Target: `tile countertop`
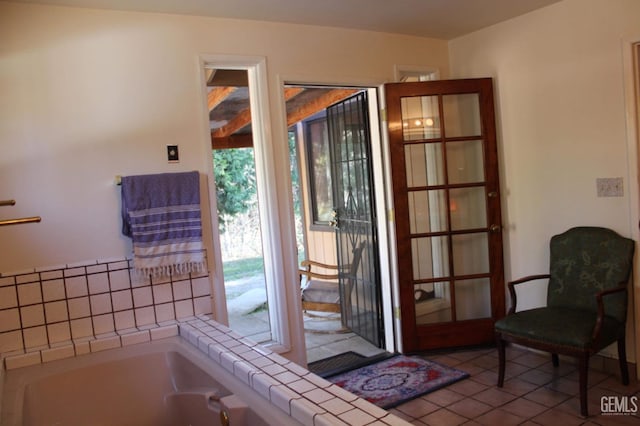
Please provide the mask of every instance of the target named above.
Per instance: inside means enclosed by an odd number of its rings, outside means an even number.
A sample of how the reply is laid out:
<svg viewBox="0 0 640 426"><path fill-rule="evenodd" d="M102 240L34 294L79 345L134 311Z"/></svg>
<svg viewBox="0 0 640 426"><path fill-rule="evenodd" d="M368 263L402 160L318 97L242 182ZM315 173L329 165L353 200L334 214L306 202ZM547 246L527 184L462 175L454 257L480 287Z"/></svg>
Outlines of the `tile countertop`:
<svg viewBox="0 0 640 426"><path fill-rule="evenodd" d="M277 354L234 332L227 327L212 320L205 314L156 325L143 330L135 329L56 345L25 353L3 354L3 367L8 370L100 351L137 344L179 335L229 372L275 406L304 425L314 426L337 425L394 425L410 425L406 421L352 394Z"/></svg>

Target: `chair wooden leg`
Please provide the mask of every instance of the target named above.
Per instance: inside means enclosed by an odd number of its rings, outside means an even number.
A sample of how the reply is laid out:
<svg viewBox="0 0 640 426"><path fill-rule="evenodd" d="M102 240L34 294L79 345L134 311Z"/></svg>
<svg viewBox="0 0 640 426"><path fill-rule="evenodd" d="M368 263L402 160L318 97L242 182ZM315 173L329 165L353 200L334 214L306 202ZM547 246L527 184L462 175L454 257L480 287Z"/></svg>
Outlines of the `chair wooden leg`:
<svg viewBox="0 0 640 426"><path fill-rule="evenodd" d="M629 385L629 375L627 362L626 357L626 345L625 338L623 337L618 340L618 353L622 383L625 385Z"/></svg>
<svg viewBox="0 0 640 426"><path fill-rule="evenodd" d="M586 353L579 357L579 383L580 405L580 411L582 416L588 417L588 400L587 396L588 382L589 356Z"/></svg>
<svg viewBox="0 0 640 426"><path fill-rule="evenodd" d="M559 365L559 358L558 354L554 353L552 353L552 363L554 367L558 367Z"/></svg>
<svg viewBox="0 0 640 426"><path fill-rule="evenodd" d="M505 341L498 335L496 337L499 360L498 381L497 387L503 387L504 383L505 369L506 359L505 361L506 356L505 351Z"/></svg>

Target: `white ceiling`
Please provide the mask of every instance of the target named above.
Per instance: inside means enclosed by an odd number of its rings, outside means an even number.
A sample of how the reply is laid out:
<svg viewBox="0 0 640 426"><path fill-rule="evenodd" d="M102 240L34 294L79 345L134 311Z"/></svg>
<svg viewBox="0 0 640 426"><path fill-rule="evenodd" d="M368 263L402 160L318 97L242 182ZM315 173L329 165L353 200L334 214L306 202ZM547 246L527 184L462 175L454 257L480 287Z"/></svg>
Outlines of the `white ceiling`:
<svg viewBox="0 0 640 426"><path fill-rule="evenodd" d="M560 1L556 0L11 0L22 3L34 3L108 9L168 13L293 23L357 29L422 36L448 40Z"/></svg>

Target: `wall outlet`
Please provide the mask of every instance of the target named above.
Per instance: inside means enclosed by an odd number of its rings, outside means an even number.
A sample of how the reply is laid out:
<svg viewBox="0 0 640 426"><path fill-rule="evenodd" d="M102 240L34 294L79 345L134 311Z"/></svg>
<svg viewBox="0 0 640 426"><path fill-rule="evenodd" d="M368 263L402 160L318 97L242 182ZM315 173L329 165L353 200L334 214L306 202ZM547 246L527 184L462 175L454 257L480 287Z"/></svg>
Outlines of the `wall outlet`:
<svg viewBox="0 0 640 426"><path fill-rule="evenodd" d="M621 197L624 195L623 186L623 177L618 177L616 178L596 178L597 192L597 197Z"/></svg>

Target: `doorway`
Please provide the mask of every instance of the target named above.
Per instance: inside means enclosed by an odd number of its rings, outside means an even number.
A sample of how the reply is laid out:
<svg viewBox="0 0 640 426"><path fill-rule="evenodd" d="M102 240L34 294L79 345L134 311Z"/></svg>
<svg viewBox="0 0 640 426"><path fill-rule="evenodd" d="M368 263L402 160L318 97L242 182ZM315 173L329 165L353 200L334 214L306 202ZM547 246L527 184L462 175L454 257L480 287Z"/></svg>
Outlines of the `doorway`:
<svg viewBox="0 0 640 426"><path fill-rule="evenodd" d="M376 92L365 88L288 85L284 88L291 135L295 135L296 153L291 156L298 159L300 174L300 218L295 221L302 224L304 255L299 258L334 266L341 271L333 282L323 281L334 295L335 301L328 310L325 303L315 303L309 296L318 282L315 278L309 282L302 279L304 320L308 362L312 363L348 352L367 358L385 352L379 255L377 236L376 208L371 149L371 124L369 118L369 95Z"/></svg>

